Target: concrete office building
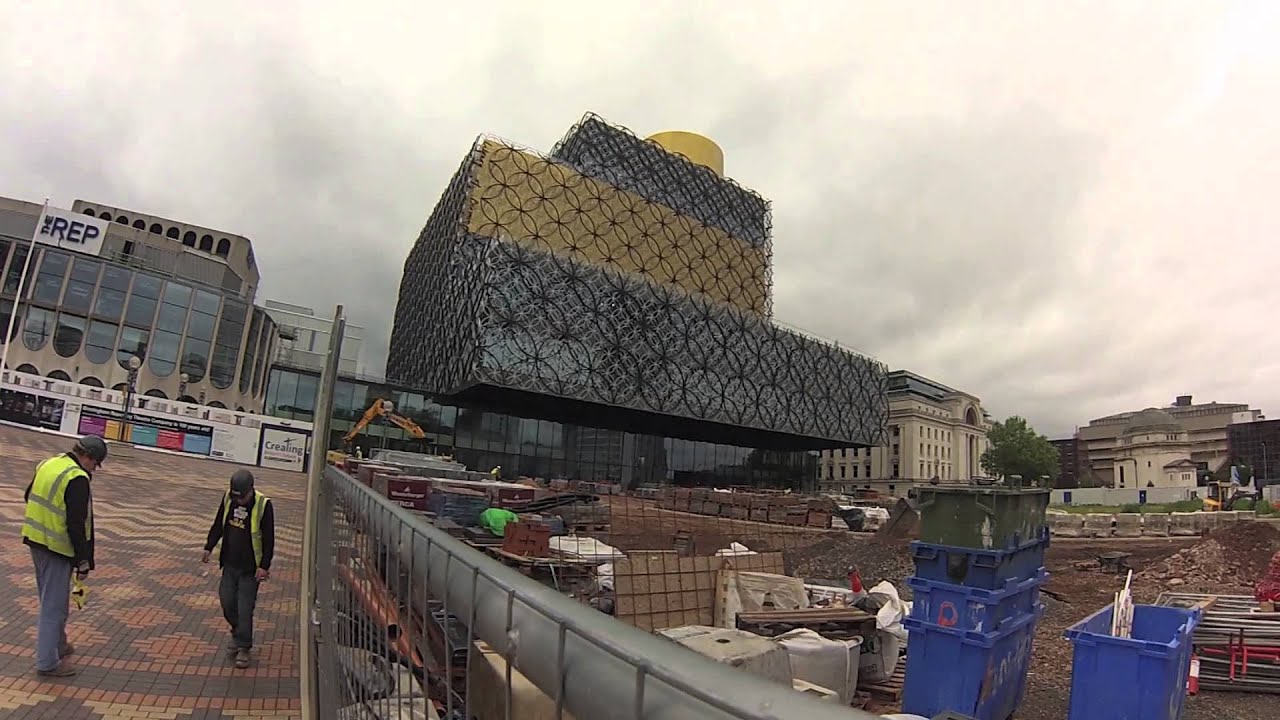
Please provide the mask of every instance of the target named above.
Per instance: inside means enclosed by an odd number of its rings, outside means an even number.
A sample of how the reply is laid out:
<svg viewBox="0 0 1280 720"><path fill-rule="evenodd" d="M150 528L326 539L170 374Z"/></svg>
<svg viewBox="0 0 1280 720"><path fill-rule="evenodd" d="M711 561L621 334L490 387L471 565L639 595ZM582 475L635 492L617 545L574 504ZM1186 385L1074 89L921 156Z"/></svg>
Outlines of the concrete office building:
<svg viewBox="0 0 1280 720"><path fill-rule="evenodd" d="M1261 412L1242 403L1194 403L1191 395L1178 396L1172 405L1161 408L1185 433L1191 459L1199 476L1219 473L1229 466L1230 455L1228 428L1233 425L1253 422L1263 419ZM1118 479L1117 460L1126 457L1124 439L1138 415L1149 410L1120 413L1093 420L1077 431L1075 438L1079 441L1081 455L1079 487L1112 486Z"/></svg>
<svg viewBox="0 0 1280 720"><path fill-rule="evenodd" d="M1059 452L1060 470L1059 475L1054 484L1054 488L1072 489L1080 487L1079 481L1082 474L1081 464L1083 460L1081 449L1081 441L1074 437L1050 441Z"/></svg>
<svg viewBox="0 0 1280 720"><path fill-rule="evenodd" d="M23 268L44 209L41 204L0 197L0 277L4 277L0 306L0 327L6 327L11 312L19 314L8 347L7 365L17 371L90 386L124 390L132 378L135 392L143 395L253 412L261 410L276 332L275 321L253 303L260 278L250 240L239 235L94 202L76 200L70 210L50 209L41 237L56 223L80 225L76 218L92 218L94 243L54 240L37 242L20 299L17 295Z"/></svg>
<svg viewBox="0 0 1280 720"><path fill-rule="evenodd" d="M959 482L983 475L980 460L989 445L987 433L993 423L978 398L908 371L893 371L888 374L888 395L889 399L888 442L876 447L823 450L819 464L819 486L828 491L845 492L856 489L872 489L892 495L902 495L911 484L937 478L944 482Z"/></svg>
<svg viewBox="0 0 1280 720"><path fill-rule="evenodd" d="M310 308L269 299L264 301L264 309L277 325L279 341L273 363L286 367L304 370L322 371L329 348L333 317L320 317ZM364 328L349 322L345 325L338 372L348 375L363 375L364 371L361 358L364 338Z"/></svg>

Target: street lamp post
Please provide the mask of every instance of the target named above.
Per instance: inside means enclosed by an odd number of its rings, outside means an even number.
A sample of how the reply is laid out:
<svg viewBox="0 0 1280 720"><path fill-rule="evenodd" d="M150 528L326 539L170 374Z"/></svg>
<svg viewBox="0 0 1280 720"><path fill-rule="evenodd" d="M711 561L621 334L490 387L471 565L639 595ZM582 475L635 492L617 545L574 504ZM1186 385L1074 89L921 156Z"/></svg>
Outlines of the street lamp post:
<svg viewBox="0 0 1280 720"><path fill-rule="evenodd" d="M130 355L126 362L128 373L123 409L127 414L131 407L132 397L135 391L136 380L138 372L142 365L142 360L136 355Z"/></svg>

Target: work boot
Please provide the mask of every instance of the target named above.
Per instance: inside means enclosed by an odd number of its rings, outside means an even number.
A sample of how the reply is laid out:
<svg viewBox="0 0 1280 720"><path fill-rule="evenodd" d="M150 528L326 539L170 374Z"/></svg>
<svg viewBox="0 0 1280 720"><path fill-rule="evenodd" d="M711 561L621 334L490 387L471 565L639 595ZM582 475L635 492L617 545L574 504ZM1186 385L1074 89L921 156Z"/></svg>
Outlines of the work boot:
<svg viewBox="0 0 1280 720"><path fill-rule="evenodd" d="M56 666L49 670L36 670L38 676L51 678L64 678L73 676L77 674L77 669L67 664L61 662Z"/></svg>
<svg viewBox="0 0 1280 720"><path fill-rule="evenodd" d="M239 649L236 651L234 664L236 668L244 669L249 667L250 661L249 651L246 649Z"/></svg>
<svg viewBox="0 0 1280 720"><path fill-rule="evenodd" d="M74 645L68 643L59 648L59 654L60 658L65 658L70 656L75 653L75 649Z"/></svg>

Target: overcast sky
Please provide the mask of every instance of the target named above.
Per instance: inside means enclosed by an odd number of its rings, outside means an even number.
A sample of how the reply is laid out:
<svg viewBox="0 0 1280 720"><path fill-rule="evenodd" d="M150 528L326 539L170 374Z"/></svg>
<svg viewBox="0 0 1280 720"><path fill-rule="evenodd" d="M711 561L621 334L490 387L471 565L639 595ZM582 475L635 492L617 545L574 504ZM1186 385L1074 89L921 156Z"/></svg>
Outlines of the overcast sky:
<svg viewBox="0 0 1280 720"><path fill-rule="evenodd" d="M776 317L979 396L994 415L1022 414L1054 438L1099 415L1170 403L1178 393L1280 411L1280 334L1268 308L1277 306L1280 263L1280 48L1280 2L1252 2L727 2L365 2L320 12L318 2L221 2L194 9L168 2L0 2L0 194L67 206L80 197L244 234L253 240L264 277L260 296L310 305L326 313L338 302L368 331L367 361L382 366L404 256L473 139L487 132L545 151L588 109L644 135L671 128L711 135L725 150L727 174L773 202Z"/></svg>

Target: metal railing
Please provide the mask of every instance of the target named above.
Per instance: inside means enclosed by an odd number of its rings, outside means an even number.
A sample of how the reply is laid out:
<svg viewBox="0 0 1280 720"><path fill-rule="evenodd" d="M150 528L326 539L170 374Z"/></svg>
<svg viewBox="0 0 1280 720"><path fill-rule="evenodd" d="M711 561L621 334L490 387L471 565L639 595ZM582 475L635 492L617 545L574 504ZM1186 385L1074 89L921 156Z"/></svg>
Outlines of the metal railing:
<svg viewBox="0 0 1280 720"><path fill-rule="evenodd" d="M440 717L488 720L529 713L538 702L557 717L656 719L674 718L871 718L875 716L817 700L707 659L672 642L622 623L509 568L396 505L332 466L324 470L317 515L316 560L318 718L416 718Z"/></svg>

